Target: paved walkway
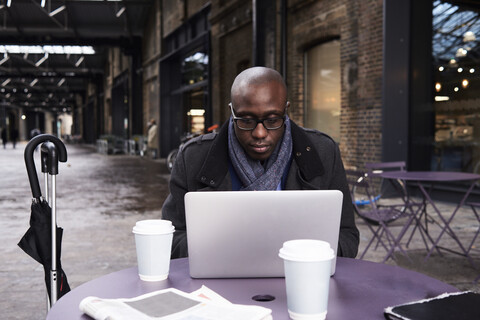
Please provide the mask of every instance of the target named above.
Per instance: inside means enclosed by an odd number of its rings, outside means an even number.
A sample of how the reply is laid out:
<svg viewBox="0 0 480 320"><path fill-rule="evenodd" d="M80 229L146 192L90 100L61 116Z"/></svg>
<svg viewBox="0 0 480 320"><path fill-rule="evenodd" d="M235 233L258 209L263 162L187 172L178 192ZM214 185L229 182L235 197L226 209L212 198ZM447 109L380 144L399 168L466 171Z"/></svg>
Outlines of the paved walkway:
<svg viewBox="0 0 480 320"><path fill-rule="evenodd" d="M168 173L163 160L154 160L128 155L104 155L96 153L94 147L79 145L67 145L68 161L60 164L57 179L57 202L58 226L65 228L62 251L62 263L72 289L92 279L136 264L134 240L131 230L137 220L160 217L162 204L167 194ZM3 310L1 319L44 319L46 312L46 294L43 278L43 268L18 248L17 243L28 228L31 200L31 194L23 158L24 144L20 143L15 150L9 144L7 149L0 149L0 166L2 170L0 201L1 224L0 229L0 250L3 266L0 279L0 306ZM422 272L456 286L462 290L472 289L480 292L479 286L471 282L479 272L473 269L464 258L449 253L441 257L436 254L425 263L423 259L426 253L417 238L410 247L409 255L413 264L398 253L396 262L389 259L388 264L398 264L407 268ZM466 235L477 226L469 211L465 209L455 227ZM382 261L385 252L379 249L367 254L366 259L373 261ZM362 249L370 235L363 223L359 222ZM451 210L451 204L442 204L442 209ZM480 253L475 260L480 266ZM39 161L38 154L36 159L38 167Z"/></svg>

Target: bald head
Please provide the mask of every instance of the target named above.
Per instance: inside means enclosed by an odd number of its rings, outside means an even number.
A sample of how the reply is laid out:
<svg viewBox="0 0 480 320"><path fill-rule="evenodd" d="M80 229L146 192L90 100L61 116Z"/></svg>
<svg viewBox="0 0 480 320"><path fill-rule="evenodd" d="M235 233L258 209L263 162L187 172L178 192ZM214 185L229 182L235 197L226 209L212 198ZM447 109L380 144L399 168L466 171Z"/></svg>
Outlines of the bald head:
<svg viewBox="0 0 480 320"><path fill-rule="evenodd" d="M248 93L253 86L259 86L267 84L274 84L280 89L278 94L283 96L283 100L287 101L286 100L286 86L283 77L275 70L270 68L262 67L252 67L241 72L235 79L232 85L231 90L231 100L234 105L239 99L242 100L248 98Z"/></svg>
<svg viewBox="0 0 480 320"><path fill-rule="evenodd" d="M281 141L285 131L284 121L289 105L287 101L286 85L281 75L276 71L272 69L263 67L253 67L241 72L235 79L231 89L231 99L232 117L235 123L234 128L235 136L247 155L252 159L262 161L269 159L279 142ZM250 130L239 127L238 122L241 118L242 122L250 120L256 122L256 126ZM282 124L278 127L268 129L269 125L263 122L267 120L273 121L277 121L283 118Z"/></svg>

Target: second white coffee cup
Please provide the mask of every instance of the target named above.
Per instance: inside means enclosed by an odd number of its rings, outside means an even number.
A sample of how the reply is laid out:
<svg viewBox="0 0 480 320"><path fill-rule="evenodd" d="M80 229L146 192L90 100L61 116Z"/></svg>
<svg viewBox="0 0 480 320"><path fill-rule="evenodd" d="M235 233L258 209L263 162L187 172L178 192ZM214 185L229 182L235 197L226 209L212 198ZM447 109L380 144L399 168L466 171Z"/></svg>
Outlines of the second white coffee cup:
<svg viewBox="0 0 480 320"><path fill-rule="evenodd" d="M334 250L330 246L328 242L318 240L300 239L285 242L279 252L279 256L284 259L285 276L287 299L288 312L291 319L299 320L308 319L325 319L327 312L331 264L334 254Z"/></svg>
<svg viewBox="0 0 480 320"><path fill-rule="evenodd" d="M167 278L169 271L171 250L174 228L171 221L156 219L150 220L142 220L137 222L133 228L133 232L135 236L135 240L139 275L140 279L146 281L159 281Z"/></svg>

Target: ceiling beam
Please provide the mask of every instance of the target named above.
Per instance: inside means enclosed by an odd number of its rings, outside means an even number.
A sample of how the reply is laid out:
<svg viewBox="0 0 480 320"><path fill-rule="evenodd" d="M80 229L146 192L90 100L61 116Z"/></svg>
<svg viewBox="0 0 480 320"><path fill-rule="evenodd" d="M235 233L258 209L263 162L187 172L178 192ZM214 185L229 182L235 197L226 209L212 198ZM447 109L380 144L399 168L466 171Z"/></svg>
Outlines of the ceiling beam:
<svg viewBox="0 0 480 320"><path fill-rule="evenodd" d="M59 28L63 29L67 29L67 28L66 24L63 24L59 21L53 16L50 15L50 12L49 12L44 8L36 1L35 0L31 0L31 1L37 8L38 9L46 15L46 17L56 24Z"/></svg>

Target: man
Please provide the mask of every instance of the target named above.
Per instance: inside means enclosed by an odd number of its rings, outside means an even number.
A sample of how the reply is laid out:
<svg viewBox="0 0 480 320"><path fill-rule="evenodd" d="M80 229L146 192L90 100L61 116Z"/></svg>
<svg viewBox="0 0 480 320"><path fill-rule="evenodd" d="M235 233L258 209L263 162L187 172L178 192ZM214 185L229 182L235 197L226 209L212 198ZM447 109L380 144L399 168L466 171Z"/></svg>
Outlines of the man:
<svg viewBox="0 0 480 320"><path fill-rule="evenodd" d="M263 67L254 67L244 71L237 76L231 88L231 102L229 106L232 115L217 133L206 134L189 141L178 154L170 180L170 193L162 207L162 217L173 222L176 228L172 249L172 258L188 256L185 221L184 194L189 191L267 190L277 190L336 189L342 191L344 195L338 251L338 256L355 257L358 249L359 234L355 224L351 199L338 147L330 137L317 131L301 128L288 118L287 111L290 104L287 100L287 91L283 78L275 70Z"/></svg>
<svg viewBox="0 0 480 320"><path fill-rule="evenodd" d="M4 150L6 148L7 140L7 133L6 128L0 128L1 136L1 138L3 145Z"/></svg>
<svg viewBox="0 0 480 320"><path fill-rule="evenodd" d="M16 148L16 144L18 137L18 130L15 128L13 128L11 134L12 142L14 150Z"/></svg>
<svg viewBox="0 0 480 320"><path fill-rule="evenodd" d="M147 146L149 150L151 153L151 157L156 160L157 156L158 141L157 134L157 128L156 121L155 119L151 119L149 123L148 128L147 135L148 133L147 140Z"/></svg>

